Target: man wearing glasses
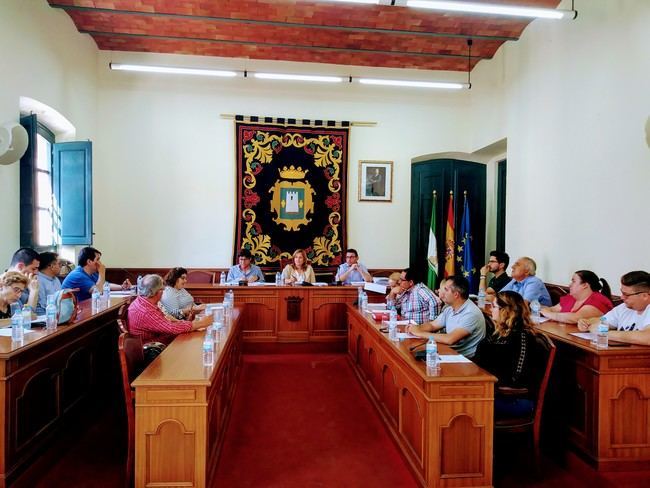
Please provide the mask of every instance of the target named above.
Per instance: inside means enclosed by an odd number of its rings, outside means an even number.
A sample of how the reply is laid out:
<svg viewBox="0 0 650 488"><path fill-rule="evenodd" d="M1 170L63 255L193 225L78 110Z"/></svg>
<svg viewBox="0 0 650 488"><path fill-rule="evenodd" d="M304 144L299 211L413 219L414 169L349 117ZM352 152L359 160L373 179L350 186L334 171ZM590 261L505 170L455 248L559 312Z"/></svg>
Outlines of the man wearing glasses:
<svg viewBox="0 0 650 488"><path fill-rule="evenodd" d="M509 264L509 256L507 253L496 250L490 252L490 255L488 263L480 269L480 280L479 289L483 289L489 294L495 294L498 292L510 282L511 278L507 275L506 271ZM487 272L493 273L493 276L486 285Z"/></svg>
<svg viewBox="0 0 650 488"><path fill-rule="evenodd" d="M372 277L365 266L358 261L358 252L354 249L347 249L345 257L346 262L339 266L335 279L347 285L351 284L353 282L372 282Z"/></svg>
<svg viewBox="0 0 650 488"><path fill-rule="evenodd" d="M604 316L610 327L609 337L613 340L645 345L650 345L650 273L643 271L633 271L621 276L621 296L624 302L613 309ZM579 330L597 332L600 318L580 319L578 323Z"/></svg>
<svg viewBox="0 0 650 488"><path fill-rule="evenodd" d="M264 282L264 275L260 268L252 263L252 253L247 249L241 249L238 254L238 263L230 268L227 277L227 283L235 283L240 281L255 282Z"/></svg>

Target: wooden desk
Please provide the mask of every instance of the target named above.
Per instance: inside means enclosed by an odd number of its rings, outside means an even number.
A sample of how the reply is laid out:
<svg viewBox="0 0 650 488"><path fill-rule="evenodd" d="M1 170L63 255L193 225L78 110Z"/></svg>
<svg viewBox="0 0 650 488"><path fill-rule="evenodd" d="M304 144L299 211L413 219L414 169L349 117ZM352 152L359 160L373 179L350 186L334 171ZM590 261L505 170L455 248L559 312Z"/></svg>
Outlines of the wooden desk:
<svg viewBox="0 0 650 488"><path fill-rule="evenodd" d="M344 344L347 336L346 323L346 304L352 304L357 298L357 288L352 286L313 286L309 287L295 286L236 286L204 285L194 284L186 287L195 299L208 303L222 301L225 292L230 289L235 293L235 305L246 304L242 311L241 324L244 341L255 342L339 342Z"/></svg>
<svg viewBox="0 0 650 488"><path fill-rule="evenodd" d="M26 335L22 344L13 343L10 337L0 337L0 433L0 487L4 487L13 482L23 469L32 462L44 447L65 428L65 421L78 422L79 409L89 405L85 401L92 397L107 398L114 392L118 392L117 332L116 319L118 310L124 299L111 299L111 307L92 315L90 299L79 305L80 311L74 323L60 326L54 332L39 328Z"/></svg>
<svg viewBox="0 0 650 488"><path fill-rule="evenodd" d="M348 338L348 351L359 380L404 454L421 485L431 487L492 486L492 467L494 388L496 378L472 363L442 364L439 376L427 376L424 363L415 360L409 348L420 341L412 339L394 343L388 340L387 334L379 332L380 324L363 316L350 305L347 310ZM456 354L449 346L439 345L440 354Z"/></svg>
<svg viewBox="0 0 650 488"><path fill-rule="evenodd" d="M199 331L180 335L162 352L132 384L136 391L135 470L135 487L183 486L188 487L213 486L214 471L226 428L241 362L241 334L240 311L236 309L232 324L222 331L219 344L215 351L215 362L211 369L202 365L202 344L205 332Z"/></svg>
<svg viewBox="0 0 650 488"><path fill-rule="evenodd" d="M536 327L550 336L557 346L555 365L551 380L551 393L547 396L549 403L544 428L557 437L556 441L561 443L567 438L599 470L610 470L648 469L650 465L650 346L612 347L605 350L598 350L587 340L569 335L579 329L574 325L566 325L548 321Z"/></svg>

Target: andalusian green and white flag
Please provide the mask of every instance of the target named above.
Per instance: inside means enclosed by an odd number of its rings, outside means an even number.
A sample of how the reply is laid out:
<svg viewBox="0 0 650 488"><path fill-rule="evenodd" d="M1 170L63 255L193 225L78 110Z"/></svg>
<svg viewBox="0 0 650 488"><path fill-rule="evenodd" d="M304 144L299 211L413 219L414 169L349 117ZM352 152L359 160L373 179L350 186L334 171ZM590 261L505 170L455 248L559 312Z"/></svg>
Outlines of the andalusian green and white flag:
<svg viewBox="0 0 650 488"><path fill-rule="evenodd" d="M435 289L438 270L437 242L435 233L436 227L436 193L434 192L432 200L431 220L427 253L428 269L428 278L427 282L430 289Z"/></svg>

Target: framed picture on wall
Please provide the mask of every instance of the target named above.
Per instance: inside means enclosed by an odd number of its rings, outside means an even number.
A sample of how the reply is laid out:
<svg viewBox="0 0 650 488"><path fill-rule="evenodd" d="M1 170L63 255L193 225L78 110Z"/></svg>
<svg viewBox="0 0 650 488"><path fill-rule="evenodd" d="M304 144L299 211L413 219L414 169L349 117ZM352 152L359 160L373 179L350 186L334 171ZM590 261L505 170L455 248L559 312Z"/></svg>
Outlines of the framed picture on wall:
<svg viewBox="0 0 650 488"><path fill-rule="evenodd" d="M392 195L393 161L359 161L359 201L373 201L392 202Z"/></svg>

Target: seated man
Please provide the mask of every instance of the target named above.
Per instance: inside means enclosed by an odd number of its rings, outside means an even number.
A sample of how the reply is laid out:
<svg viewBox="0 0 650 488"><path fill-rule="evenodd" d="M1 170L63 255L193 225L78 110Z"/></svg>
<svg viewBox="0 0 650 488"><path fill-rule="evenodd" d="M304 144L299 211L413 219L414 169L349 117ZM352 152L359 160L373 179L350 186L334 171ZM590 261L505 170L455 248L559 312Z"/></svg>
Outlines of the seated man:
<svg viewBox="0 0 650 488"><path fill-rule="evenodd" d="M227 277L227 282L237 282L241 281L256 282L263 282L265 281L263 273L259 267L251 263L252 259L252 253L247 249L241 249L238 254L238 258L239 264L232 266L229 270Z"/></svg>
<svg viewBox="0 0 650 488"><path fill-rule="evenodd" d="M633 271L621 276L621 294L624 303L615 307L604 316L611 330L608 335L612 340L644 345L650 345L650 273L643 271ZM578 328L583 331L597 332L599 321L599 318L579 319Z"/></svg>
<svg viewBox="0 0 650 488"><path fill-rule="evenodd" d="M437 317L442 308L442 302L431 290L421 283L415 284L412 269L405 269L401 274L401 278L398 287L392 290L387 299L389 306L394 304L403 319L412 320L418 324L433 320Z"/></svg>
<svg viewBox="0 0 650 488"><path fill-rule="evenodd" d="M14 271L19 272L26 276L28 280L28 285L22 293L19 300L22 306L27 305L35 309L38 303L39 287L37 275L39 267L39 253L30 248L20 248L13 254L10 266L6 271Z"/></svg>
<svg viewBox="0 0 650 488"><path fill-rule="evenodd" d="M414 335L426 338L433 336L436 342L452 346L457 352L469 358L474 356L478 344L485 336L486 332L485 319L482 311L469 299L469 281L459 274L446 279L441 291L441 295L448 306L444 308L442 312L433 322L425 323L420 326L409 325L406 330ZM444 329L446 333L433 333Z"/></svg>
<svg viewBox="0 0 650 488"><path fill-rule="evenodd" d="M209 315L193 321L167 319L158 306L165 286L161 276L154 274L149 274L142 278L139 295L131 304L128 309L128 325L130 334L141 336L143 343L155 341L169 344L176 335L206 327L212 324L213 318Z"/></svg>
<svg viewBox="0 0 650 488"><path fill-rule="evenodd" d="M358 262L358 252L354 249L351 248L346 250L346 257L345 255L346 262L340 265L336 274L335 280L347 285L351 284L353 282L372 282L372 277L365 266Z"/></svg>
<svg viewBox="0 0 650 488"><path fill-rule="evenodd" d="M532 258L526 257L521 257L513 264L511 272L512 280L505 286L500 291L514 291L520 294L528 303L537 299L542 306L552 306L550 295L542 280L535 276L536 270L536 263Z"/></svg>
<svg viewBox="0 0 650 488"><path fill-rule="evenodd" d="M495 294L498 292L509 283L511 279L506 272L509 262L509 254L495 250L490 252L490 257L488 263L480 269L480 280L479 289L485 289L487 294ZM487 272L493 273L492 277L486 285Z"/></svg>
<svg viewBox="0 0 650 488"><path fill-rule="evenodd" d="M63 289L80 289L75 293L78 301L86 300L91 297L92 293L96 288L101 294L105 281L105 266L101 261L101 257L102 253L96 249L88 246L81 249L78 258L78 266L71 272L67 275L62 284ZM111 290L130 289L132 285L128 279L120 285L109 283Z"/></svg>
<svg viewBox="0 0 650 488"><path fill-rule="evenodd" d="M57 293L62 287L58 277L61 268L58 254L53 252L44 252L39 255L40 261L38 276L39 285L38 302L36 308L36 314L44 314L46 311L47 301L47 297Z"/></svg>

